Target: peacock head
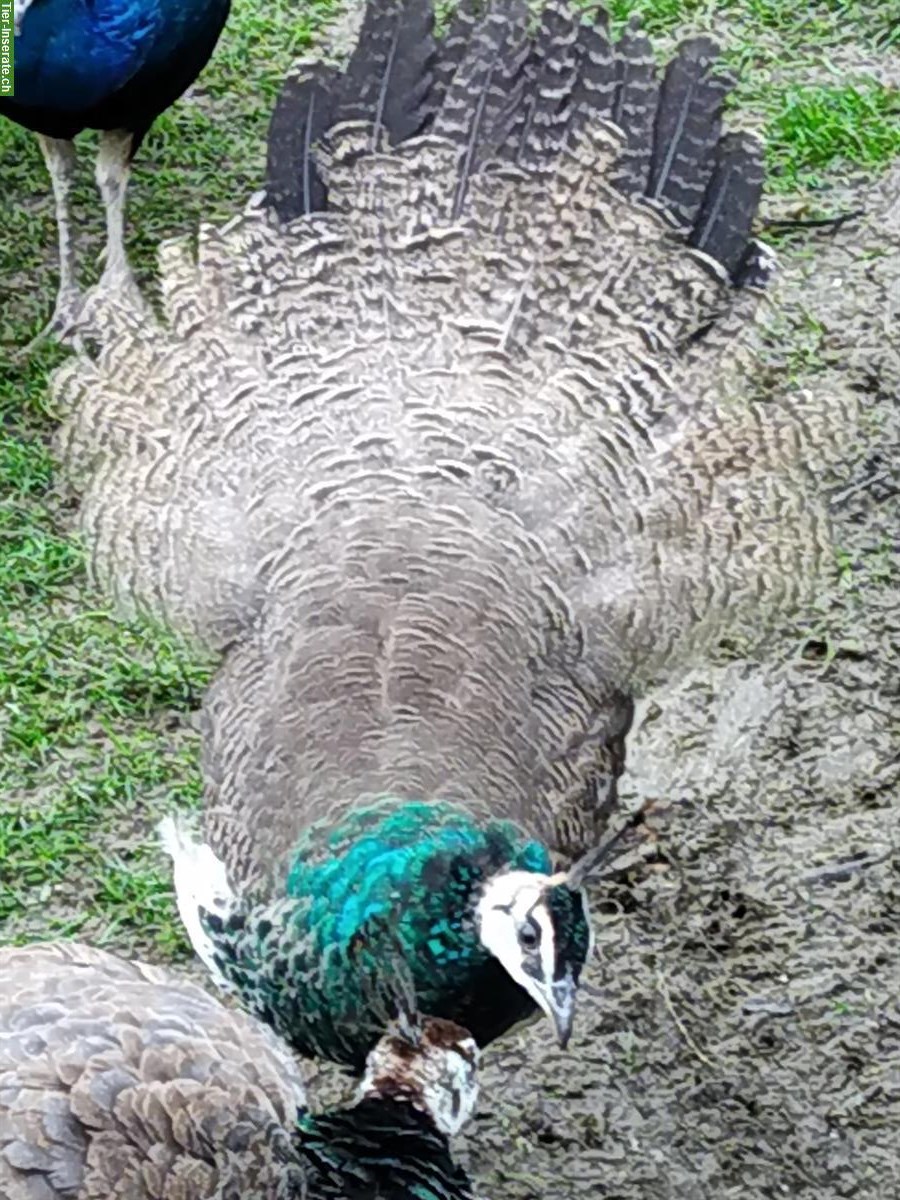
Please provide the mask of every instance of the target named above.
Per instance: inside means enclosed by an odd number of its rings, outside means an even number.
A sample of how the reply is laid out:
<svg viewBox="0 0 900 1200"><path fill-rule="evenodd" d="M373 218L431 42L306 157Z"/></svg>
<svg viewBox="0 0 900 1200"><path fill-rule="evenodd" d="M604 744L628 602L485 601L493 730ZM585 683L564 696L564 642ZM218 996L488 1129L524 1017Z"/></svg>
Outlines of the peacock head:
<svg viewBox="0 0 900 1200"><path fill-rule="evenodd" d="M396 1099L411 1104L429 1117L437 1129L447 1136L455 1135L473 1115L478 1095L478 1046L468 1031L451 1021L432 1017L400 1016L380 1039L368 1056L365 1074L360 1086L360 1098Z"/></svg>
<svg viewBox="0 0 900 1200"><path fill-rule="evenodd" d="M497 958L508 973L554 1023L559 1044L563 1049L567 1046L573 1027L576 994L581 973L590 951L591 935L585 895L579 886L571 886L567 875L550 875L524 870L506 870L490 878L485 885L477 905L476 914L481 943Z"/></svg>

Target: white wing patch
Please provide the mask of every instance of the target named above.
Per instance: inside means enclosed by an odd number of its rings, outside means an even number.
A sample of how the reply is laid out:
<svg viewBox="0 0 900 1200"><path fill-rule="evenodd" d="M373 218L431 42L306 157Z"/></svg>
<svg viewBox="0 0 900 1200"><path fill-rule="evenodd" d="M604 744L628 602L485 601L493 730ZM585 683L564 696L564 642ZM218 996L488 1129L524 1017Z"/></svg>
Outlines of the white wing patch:
<svg viewBox="0 0 900 1200"><path fill-rule="evenodd" d="M216 856L209 846L197 839L177 817L170 816L163 819L157 830L164 849L173 860L174 883L179 913L193 948L218 985L227 989L228 986L215 965L213 943L201 925L199 907L224 918L234 905L236 898L229 884L224 865Z"/></svg>

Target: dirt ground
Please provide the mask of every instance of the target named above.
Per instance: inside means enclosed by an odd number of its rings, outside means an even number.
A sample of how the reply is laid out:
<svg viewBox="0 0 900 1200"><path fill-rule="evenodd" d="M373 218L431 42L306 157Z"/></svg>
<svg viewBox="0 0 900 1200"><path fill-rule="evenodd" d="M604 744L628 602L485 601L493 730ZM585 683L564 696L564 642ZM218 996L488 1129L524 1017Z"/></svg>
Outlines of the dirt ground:
<svg viewBox="0 0 900 1200"><path fill-rule="evenodd" d="M897 569L900 525L900 168L869 190L849 187L836 197L836 209L864 207L866 218L782 252L783 270L768 321L784 338L762 339L760 386L783 381L781 359L813 312L822 326L815 371L801 382L823 396L830 389L853 389L861 401L871 444L848 452L834 495L835 538L848 565L841 584L822 601L821 630L786 629L766 666L736 660L693 673L645 700L631 748L623 801L630 807L652 800L653 839L592 896L598 944L572 1047L564 1054L550 1047L544 1027L533 1027L512 1046L488 1054L482 1104L465 1152L485 1198L594 1196L615 1200L762 1200L779 1197L881 1199L900 1196L900 610Z"/></svg>

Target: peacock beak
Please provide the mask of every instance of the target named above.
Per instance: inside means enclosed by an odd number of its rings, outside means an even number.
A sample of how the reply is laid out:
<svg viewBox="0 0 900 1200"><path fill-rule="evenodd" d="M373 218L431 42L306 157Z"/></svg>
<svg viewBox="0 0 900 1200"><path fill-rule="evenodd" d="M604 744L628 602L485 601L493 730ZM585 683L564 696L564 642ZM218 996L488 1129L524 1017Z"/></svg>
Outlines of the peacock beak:
<svg viewBox="0 0 900 1200"><path fill-rule="evenodd" d="M553 983L551 987L551 1014L555 1027L559 1046L563 1049L567 1048L572 1032L575 1012L576 986L572 978L568 976L562 980Z"/></svg>

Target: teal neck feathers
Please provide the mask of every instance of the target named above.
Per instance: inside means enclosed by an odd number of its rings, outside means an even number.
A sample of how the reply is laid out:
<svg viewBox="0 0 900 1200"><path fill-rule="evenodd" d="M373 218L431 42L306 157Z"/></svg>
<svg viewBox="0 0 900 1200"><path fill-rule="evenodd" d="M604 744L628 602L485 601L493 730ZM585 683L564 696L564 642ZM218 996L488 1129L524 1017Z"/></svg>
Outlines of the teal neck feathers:
<svg viewBox="0 0 900 1200"><path fill-rule="evenodd" d="M542 844L526 839L513 822L501 821L479 824L463 809L445 802L428 804L385 799L353 814L337 829L323 835L314 827L301 842L285 885L288 897L312 899L311 915L320 951L337 945L349 948L360 931L383 920L402 945L411 945L428 954L434 968L446 969L480 951L472 922L473 899L487 878L504 868L549 872L550 858Z"/></svg>
<svg viewBox="0 0 900 1200"><path fill-rule="evenodd" d="M463 808L446 802L421 803L386 798L349 814L338 828L312 827L302 838L287 876L284 897L263 907L245 908L223 923L208 915L204 920L217 947L220 970L252 1009L269 1022L302 1054L329 1057L360 1070L389 1013L374 981L398 976L391 966L401 956L423 1012L461 1021L482 1045L535 1011L532 1002L481 945L473 909L485 881L504 868L549 873L551 865L547 850L509 821L479 821ZM495 1030L496 1014L485 1014L483 1031L471 998L480 996L510 1012Z"/></svg>

